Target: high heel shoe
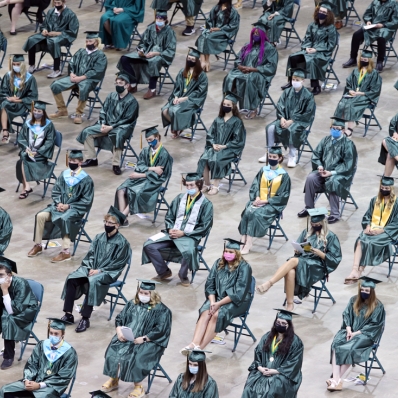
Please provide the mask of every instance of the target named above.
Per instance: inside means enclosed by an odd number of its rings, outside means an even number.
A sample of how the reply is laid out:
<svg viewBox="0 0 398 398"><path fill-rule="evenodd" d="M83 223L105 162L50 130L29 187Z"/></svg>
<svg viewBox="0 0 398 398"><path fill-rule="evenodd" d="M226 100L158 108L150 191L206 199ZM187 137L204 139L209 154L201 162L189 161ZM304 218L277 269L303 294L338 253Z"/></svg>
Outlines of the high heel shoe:
<svg viewBox="0 0 398 398"><path fill-rule="evenodd" d="M273 284L270 280L261 285L256 287L256 291L260 294L265 294L273 285Z"/></svg>

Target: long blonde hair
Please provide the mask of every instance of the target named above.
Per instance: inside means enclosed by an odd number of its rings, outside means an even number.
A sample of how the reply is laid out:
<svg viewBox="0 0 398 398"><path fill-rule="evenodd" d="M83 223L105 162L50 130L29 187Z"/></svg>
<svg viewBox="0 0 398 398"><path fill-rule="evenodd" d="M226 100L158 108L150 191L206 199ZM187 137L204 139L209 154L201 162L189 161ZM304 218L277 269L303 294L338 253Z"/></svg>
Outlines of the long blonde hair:
<svg viewBox="0 0 398 398"><path fill-rule="evenodd" d="M325 219L321 221L322 228L318 236L317 242L323 241L325 248L327 244L327 236L329 232L328 227L328 223L327 225L326 219ZM311 235L316 234L316 231L314 231L312 225L311 226L311 227L307 233L306 238L307 241L308 239Z"/></svg>
<svg viewBox="0 0 398 398"><path fill-rule="evenodd" d="M376 297L375 290L376 289L370 288L370 297L366 300L368 300L367 306L367 310L365 314L365 319L367 319L373 313L375 309L378 305L378 301ZM358 283L358 294L355 301L353 305L354 313L355 311L356 316L358 316L360 311L362 307L366 305L364 301L361 296L361 283Z"/></svg>
<svg viewBox="0 0 398 398"><path fill-rule="evenodd" d="M390 193L386 206L386 207L389 211L394 204L396 196L395 194L394 187L392 186L390 186ZM377 196L376 203L377 207L378 205L379 207L385 198L381 193L380 190L380 188L382 184L380 182L379 188L379 192Z"/></svg>
<svg viewBox="0 0 398 398"><path fill-rule="evenodd" d="M26 64L25 62L20 62L20 81L21 79L20 86L20 90L22 90L24 88L26 79L26 75L27 71ZM16 74L14 71L11 62L10 79L10 88L14 96L15 91L14 80L15 76L16 78Z"/></svg>
<svg viewBox="0 0 398 398"><path fill-rule="evenodd" d="M243 259L242 255L240 250L237 250L233 249L235 253L235 259L231 265L227 260L225 260L223 256L221 258L219 262L218 267L219 270L223 268L227 265L230 266L232 271L236 270L240 263Z"/></svg>
<svg viewBox="0 0 398 398"><path fill-rule="evenodd" d="M151 290L150 292L150 296L151 298L149 302L149 305L153 306L153 307L160 303L161 303L161 297L155 290ZM138 288L134 299L134 302L136 305L140 303L139 296L138 296L140 288Z"/></svg>
<svg viewBox="0 0 398 398"><path fill-rule="evenodd" d="M99 38L95 38L96 43L97 41L97 46L98 50L102 50L104 46L102 43L101 38L97 37Z"/></svg>

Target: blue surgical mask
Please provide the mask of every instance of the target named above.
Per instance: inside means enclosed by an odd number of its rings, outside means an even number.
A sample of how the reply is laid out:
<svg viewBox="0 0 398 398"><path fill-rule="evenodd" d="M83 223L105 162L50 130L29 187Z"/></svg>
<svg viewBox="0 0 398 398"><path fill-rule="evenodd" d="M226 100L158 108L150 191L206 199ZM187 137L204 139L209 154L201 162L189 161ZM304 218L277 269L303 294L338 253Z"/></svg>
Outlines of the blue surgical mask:
<svg viewBox="0 0 398 398"><path fill-rule="evenodd" d="M61 339L60 337L51 335L49 337L50 343L54 346L60 343Z"/></svg>
<svg viewBox="0 0 398 398"><path fill-rule="evenodd" d="M340 130L336 130L338 129L331 128L330 131L331 136L336 139L340 137L342 133L342 131Z"/></svg>
<svg viewBox="0 0 398 398"><path fill-rule="evenodd" d="M259 35L253 35L253 41L256 43L260 42L260 40L261 40Z"/></svg>
<svg viewBox="0 0 398 398"><path fill-rule="evenodd" d="M199 367L198 366L192 367L194 366L189 366L189 370L191 374L197 374L199 369Z"/></svg>
<svg viewBox="0 0 398 398"><path fill-rule="evenodd" d="M157 145L158 141L156 139L150 142L148 142L148 144L149 146L154 147Z"/></svg>
<svg viewBox="0 0 398 398"><path fill-rule="evenodd" d="M187 189L187 193L192 196L194 196L197 192L196 188L191 188L193 189Z"/></svg>
<svg viewBox="0 0 398 398"><path fill-rule="evenodd" d="M156 21L156 25L159 27L163 27L165 24L165 22L163 21Z"/></svg>

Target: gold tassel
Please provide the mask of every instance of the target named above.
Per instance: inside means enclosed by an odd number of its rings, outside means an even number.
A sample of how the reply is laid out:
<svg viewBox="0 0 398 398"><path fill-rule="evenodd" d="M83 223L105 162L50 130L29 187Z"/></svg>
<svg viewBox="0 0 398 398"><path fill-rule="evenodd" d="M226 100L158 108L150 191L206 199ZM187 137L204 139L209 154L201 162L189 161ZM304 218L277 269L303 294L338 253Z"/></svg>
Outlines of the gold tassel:
<svg viewBox="0 0 398 398"><path fill-rule="evenodd" d="M140 136L140 145L141 151L143 147L142 140L142 133Z"/></svg>
<svg viewBox="0 0 398 398"><path fill-rule="evenodd" d="M34 105L34 101L32 101L31 104L31 109L32 119L33 117Z"/></svg>
<svg viewBox="0 0 398 398"><path fill-rule="evenodd" d="M47 338L49 338L50 325L52 321L50 320L48 320L47 333Z"/></svg>
<svg viewBox="0 0 398 398"><path fill-rule="evenodd" d="M10 55L9 60L9 70L11 73L12 69L12 59Z"/></svg>
<svg viewBox="0 0 398 398"><path fill-rule="evenodd" d="M69 163L68 158L69 160L68 151L67 149L66 154L66 167L69 167Z"/></svg>

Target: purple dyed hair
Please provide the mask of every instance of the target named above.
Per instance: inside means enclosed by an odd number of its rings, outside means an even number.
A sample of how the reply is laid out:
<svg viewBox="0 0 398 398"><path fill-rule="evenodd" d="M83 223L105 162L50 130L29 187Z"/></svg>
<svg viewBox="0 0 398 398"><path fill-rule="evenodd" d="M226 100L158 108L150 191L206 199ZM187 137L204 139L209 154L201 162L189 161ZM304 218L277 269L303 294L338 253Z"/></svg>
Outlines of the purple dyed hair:
<svg viewBox="0 0 398 398"><path fill-rule="evenodd" d="M261 63L263 58L265 47L265 43L270 41L264 31L256 27L251 30L250 37L250 43L249 43L242 48L241 55L241 61L244 61L246 57L251 51L253 46L254 40L253 41L254 32L257 30L260 37L260 49L258 59L258 63Z"/></svg>

